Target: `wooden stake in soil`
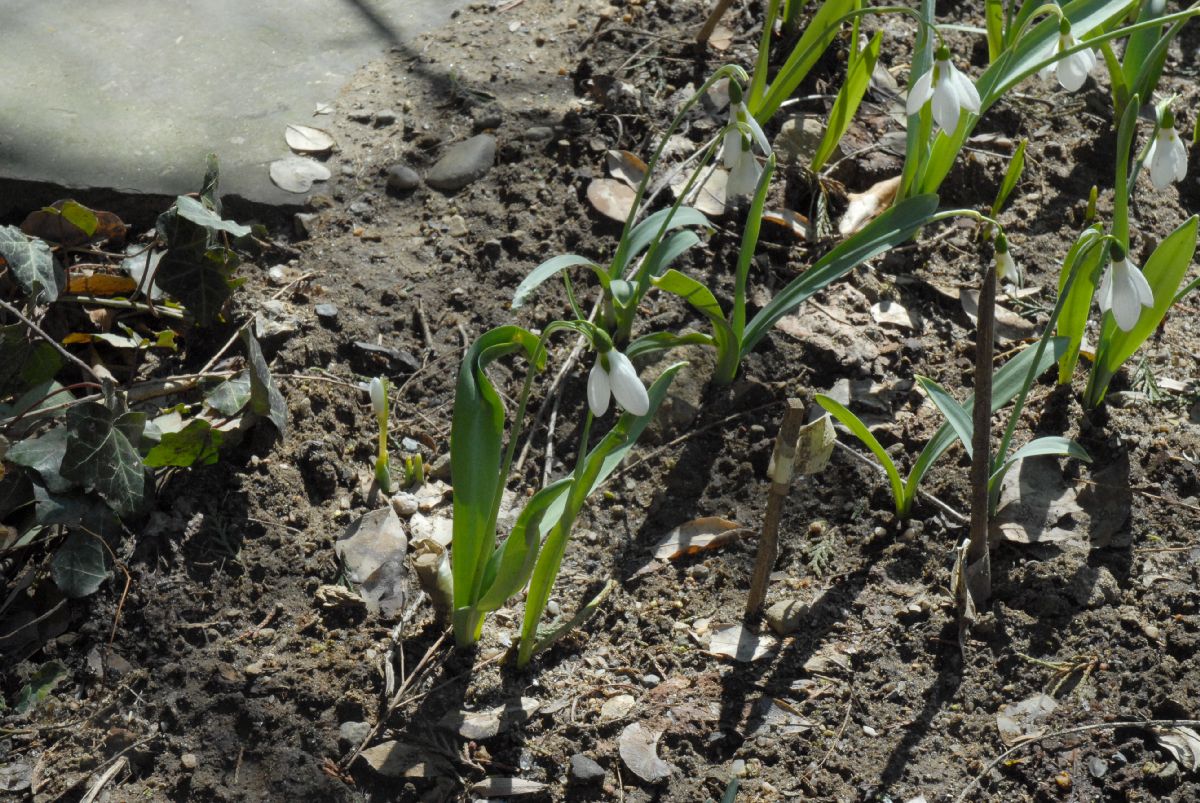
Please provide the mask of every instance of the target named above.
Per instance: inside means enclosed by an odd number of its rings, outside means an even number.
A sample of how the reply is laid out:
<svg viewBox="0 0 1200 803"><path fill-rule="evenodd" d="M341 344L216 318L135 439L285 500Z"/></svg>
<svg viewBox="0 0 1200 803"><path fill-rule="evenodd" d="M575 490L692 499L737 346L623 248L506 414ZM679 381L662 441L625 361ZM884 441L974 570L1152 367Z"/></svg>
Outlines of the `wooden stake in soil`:
<svg viewBox="0 0 1200 803"><path fill-rule="evenodd" d="M711 36L717 25L728 9L732 4L732 0L718 0L716 4L710 12L696 38L697 44L702 45L706 44Z"/></svg>
<svg viewBox="0 0 1200 803"><path fill-rule="evenodd" d="M761 536L747 601L745 616L749 620L757 615L763 603L770 577L778 552L778 529L784 500L788 494L792 480L798 439L804 415L804 404L798 399L792 398L787 401L787 406L776 441L772 460L771 483Z"/></svg>
<svg viewBox="0 0 1200 803"><path fill-rule="evenodd" d="M982 609L990 595L989 510L989 496L988 483L991 471L991 417L994 321L996 285L996 269L994 262L986 269L979 297L976 340L975 389L973 412L972 460L970 471L972 498L970 533L966 571L968 583L975 606Z"/></svg>

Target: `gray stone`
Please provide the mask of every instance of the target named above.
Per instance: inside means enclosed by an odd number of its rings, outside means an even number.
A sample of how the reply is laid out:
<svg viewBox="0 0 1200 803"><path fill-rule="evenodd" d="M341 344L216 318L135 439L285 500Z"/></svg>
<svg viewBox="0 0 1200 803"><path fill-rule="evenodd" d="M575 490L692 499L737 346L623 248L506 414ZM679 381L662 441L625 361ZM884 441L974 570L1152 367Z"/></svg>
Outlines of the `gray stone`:
<svg viewBox="0 0 1200 803"><path fill-rule="evenodd" d="M339 745L341 749L346 750L357 748L368 736L372 728L371 724L364 722L352 721L342 722L339 728Z"/></svg>
<svg viewBox="0 0 1200 803"><path fill-rule="evenodd" d="M1093 777L1098 779L1103 777L1107 773L1108 767L1107 762L1096 756L1092 756L1088 761L1089 772Z"/></svg>
<svg viewBox="0 0 1200 803"><path fill-rule="evenodd" d="M488 134L479 134L450 147L429 172L425 179L428 185L436 189L448 192L459 190L482 177L491 169L495 158L496 142L494 137Z"/></svg>
<svg viewBox="0 0 1200 803"><path fill-rule="evenodd" d="M809 606L797 600L782 600L772 605L766 612L766 620L770 627L781 636L786 635L798 629L802 621L807 615L809 611Z"/></svg>
<svg viewBox="0 0 1200 803"><path fill-rule="evenodd" d="M661 682L661 678L657 674L645 674L641 679L642 685L648 688L652 688L656 686Z"/></svg>
<svg viewBox="0 0 1200 803"><path fill-rule="evenodd" d="M329 303L322 303L316 305L314 309L316 316L324 323L329 324L336 323L338 316L338 309L336 305Z"/></svg>
<svg viewBox="0 0 1200 803"><path fill-rule="evenodd" d="M387 175L387 189L395 193L412 191L420 185L420 178L416 171L404 164L395 164L388 168Z"/></svg>
<svg viewBox="0 0 1200 803"><path fill-rule="evenodd" d="M578 753L571 756L570 760L572 777L580 781L587 782L596 781L602 779L605 774L604 768L595 761L581 753Z"/></svg>
<svg viewBox="0 0 1200 803"><path fill-rule="evenodd" d="M185 753L181 755L180 762L183 769L190 772L195 770L198 766L198 757L193 753Z"/></svg>
<svg viewBox="0 0 1200 803"><path fill-rule="evenodd" d="M388 109L384 109L375 113L373 120L376 127L380 127L389 126L395 124L399 118L398 114L394 110Z"/></svg>
<svg viewBox="0 0 1200 803"><path fill-rule="evenodd" d="M523 137L525 140L538 142L550 140L554 135L554 131L551 127L545 126L534 126L525 130Z"/></svg>
<svg viewBox="0 0 1200 803"><path fill-rule="evenodd" d="M372 121L374 115L372 111L360 109L349 112L348 116L351 121L362 123L368 123Z"/></svg>
<svg viewBox="0 0 1200 803"><path fill-rule="evenodd" d="M473 114L473 129L477 132L485 130L498 128L503 123L503 115L501 110L497 107L493 106L477 109Z"/></svg>
<svg viewBox="0 0 1200 803"><path fill-rule="evenodd" d="M809 163L823 139L825 127L822 121L808 115L794 115L783 123L774 143L774 147L784 161ZM839 146L830 157L831 161L840 158L842 154Z"/></svg>
<svg viewBox="0 0 1200 803"><path fill-rule="evenodd" d="M313 224L318 216L314 213L296 213L294 216L294 227L295 235L300 239L307 239L311 233Z"/></svg>

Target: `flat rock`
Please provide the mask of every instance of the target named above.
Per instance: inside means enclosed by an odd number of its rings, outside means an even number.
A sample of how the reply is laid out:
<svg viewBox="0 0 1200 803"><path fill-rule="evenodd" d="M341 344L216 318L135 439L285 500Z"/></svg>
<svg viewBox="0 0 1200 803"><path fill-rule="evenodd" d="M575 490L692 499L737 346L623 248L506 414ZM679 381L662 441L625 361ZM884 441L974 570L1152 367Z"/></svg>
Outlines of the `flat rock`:
<svg viewBox="0 0 1200 803"><path fill-rule="evenodd" d="M420 178L416 171L404 164L395 164L388 168L386 186L389 191L395 193L409 192L417 188L420 183Z"/></svg>
<svg viewBox="0 0 1200 803"><path fill-rule="evenodd" d="M479 134L464 141L451 146L428 173L426 177L426 183L435 189L451 192L461 189L484 176L490 169L494 163L496 148L496 139L489 134Z"/></svg>

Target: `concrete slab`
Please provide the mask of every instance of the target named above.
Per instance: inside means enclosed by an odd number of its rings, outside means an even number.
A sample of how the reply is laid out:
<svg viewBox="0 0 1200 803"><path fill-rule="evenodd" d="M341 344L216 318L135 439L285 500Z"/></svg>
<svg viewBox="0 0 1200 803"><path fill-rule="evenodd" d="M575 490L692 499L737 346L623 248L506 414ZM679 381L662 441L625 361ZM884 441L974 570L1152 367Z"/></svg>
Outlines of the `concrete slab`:
<svg viewBox="0 0 1200 803"><path fill-rule="evenodd" d="M299 123L322 127L322 116L312 117L316 104L330 102L353 72L389 48L442 23L467 0L183 0L167 3L126 0L80 3L69 0L5 0L0 16L0 75L6 76L0 98L0 192L15 181L171 196L197 190L208 151L218 153L222 168L222 191L258 203L291 205L304 197L277 189L268 178L268 163L289 153L283 137L286 124Z"/></svg>

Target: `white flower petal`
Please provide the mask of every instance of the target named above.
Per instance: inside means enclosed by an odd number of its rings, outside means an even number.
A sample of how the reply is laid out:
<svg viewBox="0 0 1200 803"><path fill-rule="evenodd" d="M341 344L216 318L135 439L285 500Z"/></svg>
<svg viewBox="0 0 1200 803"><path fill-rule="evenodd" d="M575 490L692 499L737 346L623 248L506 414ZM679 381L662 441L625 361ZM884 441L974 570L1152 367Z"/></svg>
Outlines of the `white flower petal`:
<svg viewBox="0 0 1200 803"><path fill-rule="evenodd" d="M649 410L649 399L647 391L629 358L614 349L608 353L610 369L609 376L613 395L622 408L635 415L645 415Z"/></svg>
<svg viewBox="0 0 1200 803"><path fill-rule="evenodd" d="M1021 280L1021 275L1020 270L1010 252L1007 251L1002 253L997 253L996 258L997 277L1001 280L1010 280L1019 284Z"/></svg>
<svg viewBox="0 0 1200 803"><path fill-rule="evenodd" d="M1075 54L1060 60L1057 65L1056 76L1061 86L1069 92L1074 92L1080 89L1086 81L1089 71L1086 60L1081 60L1077 57L1081 54Z"/></svg>
<svg viewBox="0 0 1200 803"><path fill-rule="evenodd" d="M741 150L742 136L740 131L734 123L724 134L722 148L722 159L724 166L728 169L732 169L741 157Z"/></svg>
<svg viewBox="0 0 1200 803"><path fill-rule="evenodd" d="M382 378L376 377L369 382L369 393L372 405L373 413L377 416L383 415L386 405L386 394Z"/></svg>
<svg viewBox="0 0 1200 803"><path fill-rule="evenodd" d="M956 88L961 108L977 114L981 107L981 100L975 85L967 75L951 66L951 77Z"/></svg>
<svg viewBox="0 0 1200 803"><path fill-rule="evenodd" d="M1131 263L1126 258L1113 263L1105 277L1101 290L1101 305L1104 310L1106 301L1118 327L1124 331L1130 331L1136 326L1143 307L1150 307L1154 304L1152 291L1146 279L1137 266Z"/></svg>
<svg viewBox="0 0 1200 803"><path fill-rule="evenodd" d="M1130 284L1135 288L1137 298L1142 306L1153 307L1155 302L1152 290L1147 280L1142 272L1137 266L1128 262Z"/></svg>
<svg viewBox="0 0 1200 803"><path fill-rule="evenodd" d="M590 372L587 387L588 404L594 417L600 417L604 415L608 408L610 396L610 387L609 374L603 367L598 357Z"/></svg>
<svg viewBox="0 0 1200 803"><path fill-rule="evenodd" d="M1099 291L1099 297L1098 302L1102 312L1109 312L1112 308L1113 280L1113 266L1110 264L1103 277Z"/></svg>
<svg viewBox="0 0 1200 803"><path fill-rule="evenodd" d="M919 113L933 95L933 70L929 69L917 79L909 93L906 104L906 113L911 116Z"/></svg>
<svg viewBox="0 0 1200 803"><path fill-rule="evenodd" d="M761 168L750 151L743 151L740 159L732 168L726 184L725 193L726 197L730 199L753 194L756 188L761 172Z"/></svg>
<svg viewBox="0 0 1200 803"><path fill-rule="evenodd" d="M1182 140L1173 128L1170 146L1170 156L1171 162L1174 168L1174 181L1182 181L1185 176L1187 171L1188 157L1187 149Z"/></svg>
<svg viewBox="0 0 1200 803"><path fill-rule="evenodd" d="M1141 312L1141 306L1137 300L1132 287L1127 284L1123 287L1119 277L1114 280L1112 313L1118 327L1122 330L1127 332L1133 329L1136 325Z"/></svg>
<svg viewBox="0 0 1200 803"><path fill-rule="evenodd" d="M949 80L943 80L934 91L931 108L934 120L940 128L948 132L953 132L957 127L960 114L960 103L956 89Z"/></svg>
<svg viewBox="0 0 1200 803"><path fill-rule="evenodd" d="M749 127L752 138L755 144L757 144L764 156L770 155L772 151L771 145L767 139L763 130L752 114L746 113L746 122Z"/></svg>

